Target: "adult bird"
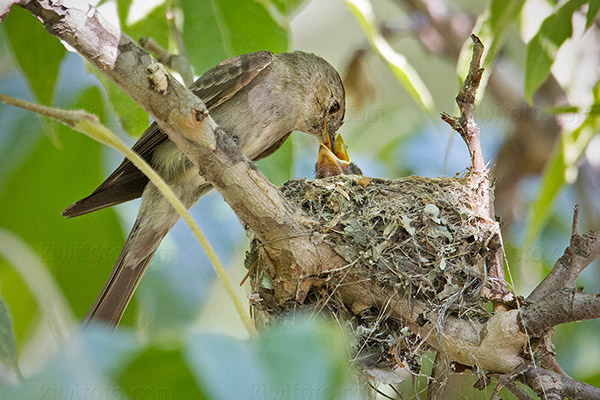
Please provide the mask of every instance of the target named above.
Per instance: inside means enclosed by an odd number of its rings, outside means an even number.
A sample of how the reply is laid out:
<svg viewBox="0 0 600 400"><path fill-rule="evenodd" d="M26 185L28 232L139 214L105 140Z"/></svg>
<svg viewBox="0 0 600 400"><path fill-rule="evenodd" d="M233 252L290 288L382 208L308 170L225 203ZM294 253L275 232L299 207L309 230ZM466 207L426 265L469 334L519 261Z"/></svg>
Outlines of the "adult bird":
<svg viewBox="0 0 600 400"><path fill-rule="evenodd" d="M266 51L241 55L224 61L201 76L190 88L205 104L216 123L236 141L248 158L255 161L266 157L279 148L293 131L303 131L334 148L336 131L342 125L345 111L345 96L343 84L337 71L323 59L315 55L299 51L275 54ZM103 321L113 328L117 326L152 257L164 237L180 217L158 190L129 160L125 159L111 175L89 196L73 204L63 211L64 217L75 217L141 197L142 201L137 218L105 286L84 318L83 326L91 321ZM198 170L160 128L153 122L133 147L165 180L188 208L211 189L211 185L200 175Z"/></svg>

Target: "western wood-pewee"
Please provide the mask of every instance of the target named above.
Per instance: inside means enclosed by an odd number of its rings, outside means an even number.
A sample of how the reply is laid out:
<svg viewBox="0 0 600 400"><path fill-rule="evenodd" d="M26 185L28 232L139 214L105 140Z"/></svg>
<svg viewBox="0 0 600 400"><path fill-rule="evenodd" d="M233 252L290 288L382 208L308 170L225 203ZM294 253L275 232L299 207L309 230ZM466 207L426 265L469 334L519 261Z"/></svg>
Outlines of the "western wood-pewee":
<svg viewBox="0 0 600 400"><path fill-rule="evenodd" d="M258 160L271 154L281 146L293 130L302 131L315 136L322 142L335 149L334 134L344 121L345 97L342 82L336 70L323 59L312 54L297 52L275 54L265 51L238 56L224 61L201 76L190 88L205 104L216 123L234 138L249 159ZM93 320L101 320L114 327L118 324L129 301L159 244L179 218L167 200L129 160L125 160L92 194L68 207L62 214L67 217L74 217L142 197L142 201L137 218L104 288L84 318L84 325ZM199 171L156 124L152 123L133 147L167 182L188 208L211 189L211 185L199 175Z"/></svg>

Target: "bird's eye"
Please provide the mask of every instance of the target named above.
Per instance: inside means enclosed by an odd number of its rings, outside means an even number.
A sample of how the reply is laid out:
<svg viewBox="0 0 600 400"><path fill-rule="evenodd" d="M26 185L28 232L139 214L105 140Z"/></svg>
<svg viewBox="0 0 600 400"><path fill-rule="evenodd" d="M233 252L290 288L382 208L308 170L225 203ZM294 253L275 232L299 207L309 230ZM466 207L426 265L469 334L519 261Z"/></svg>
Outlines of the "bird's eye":
<svg viewBox="0 0 600 400"><path fill-rule="evenodd" d="M329 110L329 114L333 114L339 111L340 110L340 106L337 100L332 104L332 105Z"/></svg>

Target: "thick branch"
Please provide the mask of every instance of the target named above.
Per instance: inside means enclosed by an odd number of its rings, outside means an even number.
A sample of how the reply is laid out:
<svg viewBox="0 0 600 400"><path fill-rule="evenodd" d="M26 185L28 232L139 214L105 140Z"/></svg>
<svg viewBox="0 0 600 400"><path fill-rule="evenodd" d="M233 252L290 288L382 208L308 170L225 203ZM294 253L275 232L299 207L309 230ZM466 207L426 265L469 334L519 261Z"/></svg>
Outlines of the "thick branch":
<svg viewBox="0 0 600 400"><path fill-rule="evenodd" d="M497 313L485 323L463 319L448 315L442 318L436 313L430 311L427 305L413 299L399 299L394 288L383 288L359 278L351 285L352 277L347 277L338 291L346 303L351 304L359 299L363 305L381 310L387 308L389 317L408 327L436 350L444 352L451 360L492 372L509 373L525 361L520 355L521 349L526 345L528 338L521 330L518 323L518 310ZM419 321L419 315L427 315L426 322ZM439 320L443 320L443 326L436 325Z"/></svg>

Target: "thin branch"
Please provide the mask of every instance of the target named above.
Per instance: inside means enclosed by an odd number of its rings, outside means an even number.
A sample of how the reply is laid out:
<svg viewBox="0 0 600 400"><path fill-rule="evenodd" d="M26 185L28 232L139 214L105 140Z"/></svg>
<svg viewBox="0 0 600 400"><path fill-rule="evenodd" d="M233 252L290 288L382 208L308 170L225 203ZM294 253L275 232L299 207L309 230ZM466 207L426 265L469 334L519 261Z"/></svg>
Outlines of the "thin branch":
<svg viewBox="0 0 600 400"><path fill-rule="evenodd" d="M59 121L72 128L75 128L76 124L84 120L90 121L95 124L99 124L99 120L97 116L84 110L66 110L49 107L4 95L0 93L0 102L7 104L45 116Z"/></svg>
<svg viewBox="0 0 600 400"><path fill-rule="evenodd" d="M597 258L600 256L600 239L597 234L591 231L581 235L577 234L578 216L578 208L576 208L574 214L572 227L574 231L571 238L569 246L565 250L564 254L559 258L553 268L543 281L538 285L528 297L527 301L533 303L540 302L554 293L564 288L573 289L576 287L576 281L581 272Z"/></svg>
<svg viewBox="0 0 600 400"><path fill-rule="evenodd" d="M456 98L456 102L459 107L460 113L460 117L456 118L444 113L442 115L442 119L450 125L453 129L459 133L467 145L471 156L472 166L472 171L476 173L482 173L486 170L480 142L479 126L475 123L473 116L474 105L476 97L476 92L479 86L484 69L480 67L481 59L485 47L476 35L472 34L471 38L473 42L473 55L470 64L469 71L465 80L462 88Z"/></svg>
<svg viewBox="0 0 600 400"><path fill-rule="evenodd" d="M173 54L164 48L151 37L140 37L139 42L140 46L145 50L155 55L159 62L179 73L183 80L184 84L188 87L192 85L194 79L191 66L186 54L181 35L174 22L174 17L171 11L168 16L169 24L172 33L178 46L179 54Z"/></svg>
<svg viewBox="0 0 600 400"><path fill-rule="evenodd" d="M188 58L186 49L181 32L177 25L177 20L173 9L169 9L167 13L167 18L169 25L171 36L173 37L179 54L173 68L181 74L185 84L189 87L193 82L194 78L191 64Z"/></svg>
<svg viewBox="0 0 600 400"><path fill-rule="evenodd" d="M575 289L563 288L536 302L523 308L522 313L522 321L528 332L531 336L540 337L549 329L560 324L571 322L600 318L600 295L578 293Z"/></svg>
<svg viewBox="0 0 600 400"><path fill-rule="evenodd" d="M520 377L521 381L533 389L541 398L551 400L561 400L565 398L583 400L596 400L600 399L600 388L594 386L583 382L578 381L564 375L538 367L534 363Z"/></svg>
<svg viewBox="0 0 600 400"><path fill-rule="evenodd" d="M509 382L505 384L506 388L517 397L518 400L532 400L532 398L520 387L515 383L513 382Z"/></svg>

